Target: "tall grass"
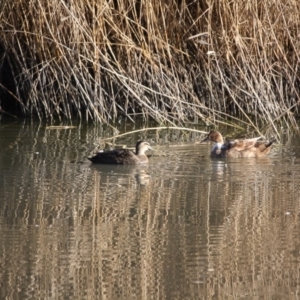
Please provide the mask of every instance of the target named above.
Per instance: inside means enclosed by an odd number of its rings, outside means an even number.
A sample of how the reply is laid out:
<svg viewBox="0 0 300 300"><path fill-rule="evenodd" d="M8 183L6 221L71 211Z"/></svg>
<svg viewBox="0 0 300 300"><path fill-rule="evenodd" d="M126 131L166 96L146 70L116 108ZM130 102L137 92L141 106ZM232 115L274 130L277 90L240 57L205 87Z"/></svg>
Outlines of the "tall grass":
<svg viewBox="0 0 300 300"><path fill-rule="evenodd" d="M299 88L300 2L296 0L270 0L204 1L148 0L101 1L85 0L72 1L58 0L20 0L14 1L2 0L0 18L1 79L0 84L2 95L0 104L3 111L12 113L19 109L24 115L36 115L41 119L57 116L71 118L75 116L111 123L121 116L131 117L137 114L153 118L162 123L176 124L191 120L202 120L208 123L228 123L230 117L242 119L249 125L270 124L275 128L278 123L296 127L295 117L299 114Z"/></svg>

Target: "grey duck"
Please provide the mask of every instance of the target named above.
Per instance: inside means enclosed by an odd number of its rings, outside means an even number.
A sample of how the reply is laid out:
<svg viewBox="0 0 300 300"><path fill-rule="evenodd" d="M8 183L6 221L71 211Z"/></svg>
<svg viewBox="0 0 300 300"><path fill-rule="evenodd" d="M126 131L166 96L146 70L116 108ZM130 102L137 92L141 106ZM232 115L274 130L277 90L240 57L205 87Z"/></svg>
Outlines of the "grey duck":
<svg viewBox="0 0 300 300"><path fill-rule="evenodd" d="M88 157L88 158L92 163L99 164L119 164L123 165L138 164L144 164L148 163L148 158L145 153L148 150L153 150L149 143L145 141L138 141L136 145L136 149L135 152L132 151L128 149L119 149L107 151L99 152L94 156L92 157Z"/></svg>

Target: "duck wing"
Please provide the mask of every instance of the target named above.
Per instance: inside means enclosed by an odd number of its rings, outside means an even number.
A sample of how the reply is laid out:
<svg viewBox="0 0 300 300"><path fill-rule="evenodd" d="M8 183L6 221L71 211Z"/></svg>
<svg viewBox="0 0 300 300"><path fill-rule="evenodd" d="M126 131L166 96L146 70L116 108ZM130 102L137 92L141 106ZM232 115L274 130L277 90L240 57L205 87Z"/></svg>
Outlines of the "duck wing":
<svg viewBox="0 0 300 300"><path fill-rule="evenodd" d="M103 164L134 164L138 162L138 159L136 155L131 151L127 149L121 149L119 150L115 150L102 152L98 152L95 156L88 158L88 159L94 163Z"/></svg>
<svg viewBox="0 0 300 300"><path fill-rule="evenodd" d="M255 146L260 138L261 140L261 137L257 137L255 138L240 140L235 140L227 143L229 144L228 147L231 148L235 148L236 151L243 151L252 147L256 147Z"/></svg>

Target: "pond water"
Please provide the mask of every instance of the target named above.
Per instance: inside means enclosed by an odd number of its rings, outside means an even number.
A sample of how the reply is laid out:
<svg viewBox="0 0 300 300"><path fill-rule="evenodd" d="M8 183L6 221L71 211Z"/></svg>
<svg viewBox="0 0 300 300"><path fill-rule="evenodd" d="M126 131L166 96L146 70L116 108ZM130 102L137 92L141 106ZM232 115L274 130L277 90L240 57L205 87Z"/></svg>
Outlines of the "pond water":
<svg viewBox="0 0 300 300"><path fill-rule="evenodd" d="M0 299L300 299L300 145L298 136L283 136L282 144L277 144L268 158L260 159L210 160L209 155L211 145L194 143L202 138L201 134L164 131L149 131L116 139L116 144L134 146L137 139L146 138L156 150L151 156L149 166L114 166L92 165L86 158L99 147L100 138L113 135L113 129L92 125L80 125L67 129L50 129L43 123L2 121L0 128ZM137 129L132 125L123 125L122 131Z"/></svg>

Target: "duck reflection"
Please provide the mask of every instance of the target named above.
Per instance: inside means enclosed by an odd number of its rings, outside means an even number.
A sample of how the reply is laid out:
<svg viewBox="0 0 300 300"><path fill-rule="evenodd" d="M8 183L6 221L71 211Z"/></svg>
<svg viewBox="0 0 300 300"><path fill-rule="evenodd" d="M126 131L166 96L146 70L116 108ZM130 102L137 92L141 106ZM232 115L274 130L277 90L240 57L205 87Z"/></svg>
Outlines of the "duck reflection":
<svg viewBox="0 0 300 300"><path fill-rule="evenodd" d="M135 182L139 185L145 186L149 184L151 177L150 173L149 175L148 165L99 165L91 164L90 167L91 169L96 170L100 173L103 180L107 179L110 184L115 183L119 184L121 183L126 185L130 183L132 178L134 178Z"/></svg>
<svg viewBox="0 0 300 300"><path fill-rule="evenodd" d="M254 158L250 158L242 160L242 162L239 158L219 159L212 159L211 164L211 179L216 180L229 180L233 177L239 178L245 180L250 179L255 175L252 175L258 172L262 172L266 168L272 164L272 161L268 157L264 157L259 159Z"/></svg>

